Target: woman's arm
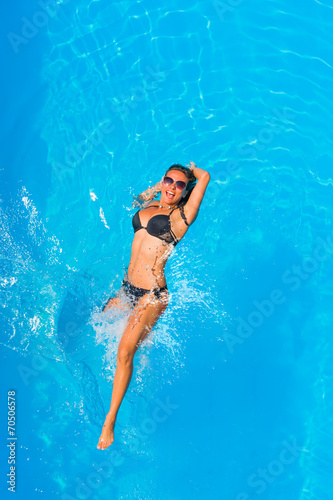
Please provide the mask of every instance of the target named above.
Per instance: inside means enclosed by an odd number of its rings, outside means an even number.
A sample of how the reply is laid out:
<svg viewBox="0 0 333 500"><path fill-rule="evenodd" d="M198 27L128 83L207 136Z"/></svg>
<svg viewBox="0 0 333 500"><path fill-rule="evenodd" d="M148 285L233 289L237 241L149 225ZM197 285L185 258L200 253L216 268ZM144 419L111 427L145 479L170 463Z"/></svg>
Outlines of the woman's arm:
<svg viewBox="0 0 333 500"><path fill-rule="evenodd" d="M156 197L161 190L162 181L159 181L158 183L144 191L134 198L132 205L134 207L138 206L140 207L144 206L145 207L152 199Z"/></svg>
<svg viewBox="0 0 333 500"><path fill-rule="evenodd" d="M185 215L187 220L189 224L193 223L197 216L198 212L208 184L210 180L210 174L202 168L198 168L194 162L190 161L190 165L186 165L192 170L194 176L197 178L197 183L196 183L184 208Z"/></svg>

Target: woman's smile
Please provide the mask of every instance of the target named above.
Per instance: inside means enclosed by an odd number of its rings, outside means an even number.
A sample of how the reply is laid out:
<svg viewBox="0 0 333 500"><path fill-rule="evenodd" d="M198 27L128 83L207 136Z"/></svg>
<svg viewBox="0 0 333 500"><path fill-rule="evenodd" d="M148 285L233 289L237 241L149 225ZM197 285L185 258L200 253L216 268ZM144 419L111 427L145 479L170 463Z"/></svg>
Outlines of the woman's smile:
<svg viewBox="0 0 333 500"><path fill-rule="evenodd" d="M170 191L166 191L166 197L169 199L173 199L175 197L175 193L174 193Z"/></svg>

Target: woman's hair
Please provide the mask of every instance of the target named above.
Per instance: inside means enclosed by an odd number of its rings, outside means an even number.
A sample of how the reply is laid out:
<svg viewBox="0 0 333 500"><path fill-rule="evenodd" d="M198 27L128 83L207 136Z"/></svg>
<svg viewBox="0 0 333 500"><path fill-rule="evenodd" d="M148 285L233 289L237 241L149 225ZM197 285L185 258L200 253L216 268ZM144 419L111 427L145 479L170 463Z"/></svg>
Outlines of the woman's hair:
<svg viewBox="0 0 333 500"><path fill-rule="evenodd" d="M172 164L167 170L165 174L165 176L172 170L177 170L183 172L186 176L188 180L187 187L187 192L185 196L182 199L179 205L180 206L182 206L186 204L195 185L197 180L193 173L191 169L180 164Z"/></svg>

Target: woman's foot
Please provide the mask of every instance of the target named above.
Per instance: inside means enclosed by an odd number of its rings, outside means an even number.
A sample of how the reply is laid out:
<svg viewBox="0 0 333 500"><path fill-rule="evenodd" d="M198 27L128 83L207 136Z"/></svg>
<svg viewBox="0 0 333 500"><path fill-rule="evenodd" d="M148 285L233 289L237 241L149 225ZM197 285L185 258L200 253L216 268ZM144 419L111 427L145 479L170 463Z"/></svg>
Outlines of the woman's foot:
<svg viewBox="0 0 333 500"><path fill-rule="evenodd" d="M104 423L102 431L97 447L99 449L105 449L111 445L113 443L114 439L114 431L115 419L111 418L107 416Z"/></svg>

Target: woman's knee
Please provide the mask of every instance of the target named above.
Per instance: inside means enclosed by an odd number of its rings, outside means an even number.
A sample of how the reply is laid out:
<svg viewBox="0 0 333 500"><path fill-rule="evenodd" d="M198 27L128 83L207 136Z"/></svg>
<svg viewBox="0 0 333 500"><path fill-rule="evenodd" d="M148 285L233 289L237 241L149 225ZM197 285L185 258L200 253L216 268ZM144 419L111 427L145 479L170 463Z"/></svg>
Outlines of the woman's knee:
<svg viewBox="0 0 333 500"><path fill-rule="evenodd" d="M102 310L102 312L107 311L112 308L113 311L122 312L127 312L129 308L129 304L124 301L122 296L119 294L117 295L109 298L107 302L104 306Z"/></svg>
<svg viewBox="0 0 333 500"><path fill-rule="evenodd" d="M129 364L133 361L133 356L134 358L135 351L132 347L119 345L117 356L117 361L122 364L128 365Z"/></svg>
<svg viewBox="0 0 333 500"><path fill-rule="evenodd" d="M109 298L102 309L102 312L106 311L111 308L115 308L119 307L120 300L119 300L118 296L114 296Z"/></svg>

